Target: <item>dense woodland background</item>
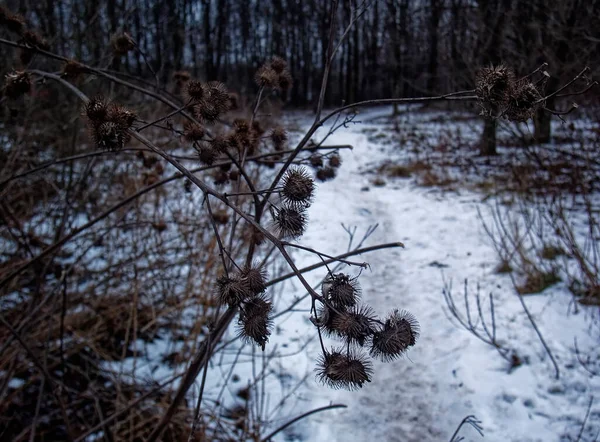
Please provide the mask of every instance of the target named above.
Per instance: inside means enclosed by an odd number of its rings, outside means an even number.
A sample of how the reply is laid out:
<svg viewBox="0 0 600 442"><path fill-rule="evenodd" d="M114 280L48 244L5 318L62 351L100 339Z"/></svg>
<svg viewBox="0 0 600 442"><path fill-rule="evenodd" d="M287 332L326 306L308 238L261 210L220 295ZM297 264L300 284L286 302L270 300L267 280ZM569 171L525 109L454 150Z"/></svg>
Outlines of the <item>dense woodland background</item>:
<svg viewBox="0 0 600 442"><path fill-rule="evenodd" d="M171 1L133 0L101 1L9 0L4 3L10 9L23 15L48 39L52 51L95 65L152 79L149 65L165 85L174 71L186 69L195 77L205 80L219 80L242 93L253 90L254 71L269 56L278 55L287 59L296 81L288 97L292 105L312 105L318 93L327 44L331 2L316 0L175 0ZM327 104L394 96L415 96L442 93L471 87L475 71L482 65L506 61L524 75L546 61L557 83L572 76L583 65L597 66L600 55L600 0L570 0L558 2L550 0L374 0L362 17L352 29L332 71L332 79L327 98ZM131 35L140 49L115 59L107 47L111 36L124 31ZM341 35L349 21L353 10L363 2L341 1L337 26Z"/></svg>

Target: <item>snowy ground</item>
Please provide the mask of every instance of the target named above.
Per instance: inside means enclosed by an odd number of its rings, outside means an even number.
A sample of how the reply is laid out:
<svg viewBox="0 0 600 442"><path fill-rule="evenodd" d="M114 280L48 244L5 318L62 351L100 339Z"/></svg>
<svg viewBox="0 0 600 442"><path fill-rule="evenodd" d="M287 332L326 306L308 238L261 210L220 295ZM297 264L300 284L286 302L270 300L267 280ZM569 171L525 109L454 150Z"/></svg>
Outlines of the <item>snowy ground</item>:
<svg viewBox="0 0 600 442"><path fill-rule="evenodd" d="M576 441L591 396L600 396L600 379L591 377L577 362L573 344L575 336L583 349L594 345L585 313L567 315L572 298L562 282L548 289L542 295L528 296L525 300L559 364L561 378L556 381L551 363L524 312L508 277L494 272L498 259L477 215L477 208L483 208L481 195L466 191L448 192L417 187L412 180L387 180L387 186L374 187L364 170L399 155L394 145L369 142L364 129L381 129L377 124L366 123L338 131L329 139L328 144L351 144L355 149L341 151L343 165L336 180L319 185L310 213L309 229L299 243L333 255L346 252L349 237L340 224L359 227L357 236L370 225L380 224L366 245L399 241L405 243L405 248L383 250L361 257L372 266L359 277L364 298L381 316L394 308L408 309L421 323L421 338L405 359L389 363L376 363L372 382L356 392L336 391L319 385L311 373L306 384L293 394L297 405L287 410L291 415L331 403L345 403L348 409L326 411L303 420L278 440L293 440L295 435L311 441L448 441L460 421L467 415L474 415L481 421L487 441ZM508 366L495 350L451 323L445 314L442 292L444 281L452 282L455 295L460 301L465 278L473 291L478 284L482 294L494 293L499 337L527 363L508 373ZM307 320L308 312L297 312L280 318L271 346L305 339L313 333ZM308 353L281 359L282 370L298 378L310 372L319 353L318 344L313 341L308 347ZM600 404L594 403L582 440L593 440L599 430ZM464 428L461 433L467 441L482 439L472 428ZM299 266L313 263L316 257L296 255ZM297 291L286 289L287 300L304 294L296 283ZM316 283L325 274L316 271L309 280ZM363 116L365 121L382 113L379 109ZM309 308L307 300L300 307Z"/></svg>

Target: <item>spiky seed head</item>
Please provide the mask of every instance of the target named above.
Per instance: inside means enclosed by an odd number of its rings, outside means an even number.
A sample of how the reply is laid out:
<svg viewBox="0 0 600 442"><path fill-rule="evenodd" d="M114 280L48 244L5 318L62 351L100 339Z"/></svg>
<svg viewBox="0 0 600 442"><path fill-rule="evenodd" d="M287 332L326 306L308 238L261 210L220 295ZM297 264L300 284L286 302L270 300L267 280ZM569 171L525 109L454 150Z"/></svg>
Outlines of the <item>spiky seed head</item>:
<svg viewBox="0 0 600 442"><path fill-rule="evenodd" d="M254 135L254 136L259 137L265 133L265 129L262 126L261 122L258 120L254 120L252 123L252 131Z"/></svg>
<svg viewBox="0 0 600 442"><path fill-rule="evenodd" d="M232 92L228 94L229 98L229 110L237 110L239 107L239 95L235 93Z"/></svg>
<svg viewBox="0 0 600 442"><path fill-rule="evenodd" d="M228 183L229 181L229 175L227 172L220 170L215 171L215 172L213 176L213 181L215 185L220 186Z"/></svg>
<svg viewBox="0 0 600 442"><path fill-rule="evenodd" d="M234 129L237 133L248 133L250 130L250 124L247 120L239 118L233 121L233 125Z"/></svg>
<svg viewBox="0 0 600 442"><path fill-rule="evenodd" d="M318 169L316 173L316 178L321 181L325 182L332 179L336 177L336 170L331 167L325 167Z"/></svg>
<svg viewBox="0 0 600 442"><path fill-rule="evenodd" d="M204 88L202 82L198 80L192 80L187 83L186 88L187 97L191 101L201 101L204 96Z"/></svg>
<svg viewBox="0 0 600 442"><path fill-rule="evenodd" d="M213 220L218 224L227 224L229 220L229 215L227 211L225 210L219 210L221 211L217 211L213 212Z"/></svg>
<svg viewBox="0 0 600 442"><path fill-rule="evenodd" d="M193 142L202 140L205 134L205 129L198 124L189 122L184 125L184 137L186 141Z"/></svg>
<svg viewBox="0 0 600 442"><path fill-rule="evenodd" d="M342 162L341 158L338 154L334 154L329 158L328 163L331 168L338 168L340 167Z"/></svg>
<svg viewBox="0 0 600 442"><path fill-rule="evenodd" d="M342 307L333 309L327 305L321 305L317 310L317 318L310 318L314 325L319 327L329 336L338 336L339 334L334 325L335 322L338 316L346 312L346 309Z"/></svg>
<svg viewBox="0 0 600 442"><path fill-rule="evenodd" d="M361 290L357 278L354 278L342 273L338 273L336 274L329 274L324 280L322 287L323 296L337 308L353 307L356 303L360 296Z"/></svg>
<svg viewBox="0 0 600 442"><path fill-rule="evenodd" d="M113 103L110 107L109 105L107 120L115 123L124 129L128 129L132 126L135 121L137 117L135 113L120 105Z"/></svg>
<svg viewBox="0 0 600 442"><path fill-rule="evenodd" d="M509 100L507 108L505 113L505 117L512 121L519 122L524 122L534 117L535 114L542 104L542 96L534 84L526 79L517 83Z"/></svg>
<svg viewBox="0 0 600 442"><path fill-rule="evenodd" d="M264 87L273 88L277 87L278 83L278 74L272 67L267 64L265 64L259 68L255 75L255 81L259 87Z"/></svg>
<svg viewBox="0 0 600 442"><path fill-rule="evenodd" d="M311 166L315 168L319 168L323 166L323 161L322 156L317 154L313 154L309 159Z"/></svg>
<svg viewBox="0 0 600 442"><path fill-rule="evenodd" d="M346 353L341 349L333 349L327 352L319 358L317 368L317 376L320 382L334 389L343 389L354 390L362 387L365 382L370 382L372 374L372 363L362 354L351 351Z"/></svg>
<svg viewBox="0 0 600 442"><path fill-rule="evenodd" d="M287 69L285 70L279 74L278 79L278 88L284 91L285 91L292 87L293 83L293 79L289 71Z"/></svg>
<svg viewBox="0 0 600 442"><path fill-rule="evenodd" d="M372 339L372 345L370 353L372 356L380 359L385 362L393 360L401 356L410 346L414 346L419 335L419 325L415 317L408 312L395 310L389 316L381 330L375 332Z"/></svg>
<svg viewBox="0 0 600 442"><path fill-rule="evenodd" d="M114 35L111 40L111 44L113 52L116 56L122 56L135 49L135 43L131 36L125 32L121 34Z"/></svg>
<svg viewBox="0 0 600 442"><path fill-rule="evenodd" d="M272 308L271 302L262 297L254 297L243 304L240 311L238 335L247 342L254 342L261 346L263 351L271 333L272 323L270 316Z"/></svg>
<svg viewBox="0 0 600 442"><path fill-rule="evenodd" d="M111 121L107 121L93 127L93 137L96 144L99 149L111 151L117 151L123 148L126 140L126 135L122 127Z"/></svg>
<svg viewBox="0 0 600 442"><path fill-rule="evenodd" d="M256 265L248 266L243 269L241 273L241 280L247 285L248 289L253 295L257 296L261 294L266 290L267 276L267 272L264 266Z"/></svg>
<svg viewBox="0 0 600 442"><path fill-rule="evenodd" d="M201 163L205 165L210 166L214 164L218 157L219 157L220 153L215 150L211 144L207 143L203 143L198 151L198 157Z"/></svg>
<svg viewBox="0 0 600 442"><path fill-rule="evenodd" d="M25 28L25 21L23 17L17 14L13 14L9 11L1 7L0 8L0 26L4 26L9 31L20 35L24 32Z"/></svg>
<svg viewBox="0 0 600 442"><path fill-rule="evenodd" d="M248 290L247 285L243 282L238 274L231 274L229 275L223 275L217 278L215 291L219 302L222 305L236 306L253 296Z"/></svg>
<svg viewBox="0 0 600 442"><path fill-rule="evenodd" d="M5 96L10 99L15 99L19 97L28 93L31 89L31 85L32 85L30 76L27 72L15 71L14 72L6 74L5 79L5 84L3 90Z"/></svg>
<svg viewBox="0 0 600 442"><path fill-rule="evenodd" d="M85 116L93 123L98 124L106 121L108 116L109 108L107 103L102 96L97 96L93 98L85 105L84 110Z"/></svg>
<svg viewBox="0 0 600 442"><path fill-rule="evenodd" d="M277 127L271 131L270 137L273 143L275 150L279 151L283 149L284 146L288 139L287 132L283 128Z"/></svg>
<svg viewBox="0 0 600 442"><path fill-rule="evenodd" d="M476 94L480 101L493 106L499 106L505 104L508 100L511 94L515 78L514 73L511 69L501 64L501 65L482 68L476 75Z"/></svg>
<svg viewBox="0 0 600 442"><path fill-rule="evenodd" d="M309 205L313 197L315 186L312 178L306 169L299 167L298 168L288 169L282 180L283 188L281 192L286 202L290 204L299 204L307 206Z"/></svg>
<svg viewBox="0 0 600 442"><path fill-rule="evenodd" d="M210 144L215 151L219 153L219 154L224 153L228 150L229 146L228 142L224 137L220 136L215 136L210 142Z"/></svg>
<svg viewBox="0 0 600 442"><path fill-rule="evenodd" d="M334 317L332 321L332 327L339 336L345 339L349 342L363 346L365 342L375 331L374 326L375 316L373 310L368 306L355 306L350 310L341 312Z"/></svg>
<svg viewBox="0 0 600 442"><path fill-rule="evenodd" d="M29 30L27 30L22 33L22 37L26 44L44 50L49 50L50 46L45 39L38 34Z"/></svg>
<svg viewBox="0 0 600 442"><path fill-rule="evenodd" d="M292 205L286 205L281 208L275 210L274 219L275 226L279 233L280 237L292 239L302 236L306 228L307 220L306 212L303 208Z"/></svg>
<svg viewBox="0 0 600 442"><path fill-rule="evenodd" d="M271 68L278 74L284 71L287 67L287 62L282 58L277 56L273 56L271 60L270 65Z"/></svg>
<svg viewBox="0 0 600 442"><path fill-rule="evenodd" d="M239 171L236 169L235 169L229 172L229 179L232 181L237 181L239 178Z"/></svg>
<svg viewBox="0 0 600 442"><path fill-rule="evenodd" d="M223 112L230 110L229 94L224 84L217 81L212 81L207 83L202 83L202 98L194 108L194 112L197 117L208 124L215 123Z"/></svg>
<svg viewBox="0 0 600 442"><path fill-rule="evenodd" d="M88 72L87 68L83 65L75 60L68 60L63 66L61 76L65 78L71 79L75 79L79 77L79 76Z"/></svg>

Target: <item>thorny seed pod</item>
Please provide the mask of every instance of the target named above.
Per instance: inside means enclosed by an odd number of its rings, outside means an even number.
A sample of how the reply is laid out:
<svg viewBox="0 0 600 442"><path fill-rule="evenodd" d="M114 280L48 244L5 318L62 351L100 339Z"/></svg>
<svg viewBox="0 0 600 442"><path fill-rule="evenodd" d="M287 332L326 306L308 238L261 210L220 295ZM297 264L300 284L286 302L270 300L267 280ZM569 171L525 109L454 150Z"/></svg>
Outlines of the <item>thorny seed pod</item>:
<svg viewBox="0 0 600 442"><path fill-rule="evenodd" d="M322 328L327 335L331 336L338 335L338 334L334 326L334 322L339 314L346 312L346 309L342 307L335 310L324 304L317 309L317 317L315 318L311 316L310 321L316 326Z"/></svg>
<svg viewBox="0 0 600 442"><path fill-rule="evenodd" d="M127 54L131 50L135 49L135 43L129 34L123 33L118 35L114 35L111 40L111 44L113 52L116 56L122 56Z"/></svg>
<svg viewBox="0 0 600 442"><path fill-rule="evenodd" d="M9 11L1 7L0 8L0 26L6 27L8 31L21 35L24 31L25 27L25 21L23 17L17 14L13 14Z"/></svg>
<svg viewBox="0 0 600 442"><path fill-rule="evenodd" d="M287 62L282 58L277 56L273 56L271 60L270 65L271 68L278 74L284 71L287 67Z"/></svg>
<svg viewBox="0 0 600 442"><path fill-rule="evenodd" d="M229 174L226 172L222 170L217 170L213 176L214 180L214 184L218 186L223 185L229 182Z"/></svg>
<svg viewBox="0 0 600 442"><path fill-rule="evenodd" d="M135 113L120 105L116 104L112 104L109 108L107 117L108 121L114 122L118 125L123 129L127 129L131 127L135 121L137 117Z"/></svg>
<svg viewBox="0 0 600 442"><path fill-rule="evenodd" d="M271 302L262 297L255 297L244 303L240 311L238 336L247 342L254 342L261 346L263 351L271 333L272 323L270 316L272 308Z"/></svg>
<svg viewBox="0 0 600 442"><path fill-rule="evenodd" d="M481 102L494 106L499 106L505 104L511 95L514 81L514 74L511 69L503 65L482 68L476 75L476 94Z"/></svg>
<svg viewBox="0 0 600 442"><path fill-rule="evenodd" d="M50 47L46 40L36 33L32 31L27 30L23 32L22 37L25 43L31 46L36 47L43 50L49 50Z"/></svg>
<svg viewBox="0 0 600 442"><path fill-rule="evenodd" d="M211 144L205 143L204 142L198 151L198 157L201 163L205 165L210 166L216 161L220 154L213 148Z"/></svg>
<svg viewBox="0 0 600 442"><path fill-rule="evenodd" d="M365 382L370 382L372 373L372 363L362 354L351 351L347 353L340 349L332 349L332 351L320 356L317 368L317 376L320 382L332 388L354 390L362 387Z"/></svg>
<svg viewBox="0 0 600 442"><path fill-rule="evenodd" d="M284 91L292 87L293 81L291 74L286 70L285 70L279 74L278 79L278 88Z"/></svg>
<svg viewBox="0 0 600 442"><path fill-rule="evenodd" d="M260 121L258 120L254 120L252 123L252 131L254 135L254 136L259 137L263 134L264 134L265 131L262 126Z"/></svg>
<svg viewBox="0 0 600 442"><path fill-rule="evenodd" d="M336 177L336 170L331 167L325 167L318 169L316 173L316 178L321 181L325 182L332 179Z"/></svg>
<svg viewBox="0 0 600 442"><path fill-rule="evenodd" d="M411 346L415 345L417 339L419 335L419 325L415 317L408 312L395 310L389 316L381 330L375 332L372 339L372 347L370 352L371 356L378 358L385 362L387 362L399 357Z"/></svg>
<svg viewBox="0 0 600 442"><path fill-rule="evenodd" d="M306 228L307 220L307 216L304 209L293 205L285 205L281 208L275 209L274 216L274 223L280 237L292 239L302 236Z"/></svg>
<svg viewBox="0 0 600 442"><path fill-rule="evenodd" d="M323 166L323 160L321 155L313 154L309 159L311 166L313 166L315 168L319 168Z"/></svg>
<svg viewBox="0 0 600 442"><path fill-rule="evenodd" d="M331 326L339 336L345 338L348 342L357 344L363 346L365 342L375 331L374 326L375 316L373 310L368 306L364 305L359 307L357 306L348 311L341 312L340 314L336 314L332 321Z"/></svg>
<svg viewBox="0 0 600 442"><path fill-rule="evenodd" d="M279 151L283 149L284 145L288 139L287 133L284 129L277 127L279 128L274 128L271 132L270 137L273 143L275 150Z"/></svg>
<svg viewBox="0 0 600 442"><path fill-rule="evenodd" d="M224 137L220 136L216 136L210 143L212 147L216 152L220 153L224 153L228 150L229 146L228 142Z"/></svg>
<svg viewBox="0 0 600 442"><path fill-rule="evenodd" d="M542 104L541 100L542 96L533 83L527 80L518 82L515 86L513 93L510 98L505 113L505 117L512 121L520 122L524 122L534 117L536 112Z"/></svg>
<svg viewBox="0 0 600 442"><path fill-rule="evenodd" d="M281 192L286 202L293 205L298 204L306 206L310 205L314 192L315 186L312 178L305 168L300 168L288 169L288 170L282 180L283 188Z"/></svg>
<svg viewBox="0 0 600 442"><path fill-rule="evenodd" d="M202 103L209 111L211 117L215 112L217 116L215 119L222 113L228 111L230 106L229 99L229 94L224 84L217 81L212 81L203 84L203 96Z"/></svg>
<svg viewBox="0 0 600 442"><path fill-rule="evenodd" d="M255 75L255 81L259 87L264 87L275 88L278 84L278 73L269 65L265 64L259 68Z"/></svg>
<svg viewBox="0 0 600 442"><path fill-rule="evenodd" d="M199 141L205 136L205 131L203 127L199 125L194 123L189 122L184 125L184 136L185 140L191 142Z"/></svg>
<svg viewBox="0 0 600 442"><path fill-rule="evenodd" d="M240 174L238 170L236 169L231 171L230 171L229 175L229 179L232 181L237 181L239 178L239 174Z"/></svg>
<svg viewBox="0 0 600 442"><path fill-rule="evenodd" d="M74 60L68 60L63 66L61 76L65 78L74 79L78 78L82 74L89 72L82 64Z"/></svg>
<svg viewBox="0 0 600 442"><path fill-rule="evenodd" d="M127 138L123 128L116 123L109 121L94 126L92 130L93 139L98 148L110 151L117 151L123 148L124 145Z"/></svg>
<svg viewBox="0 0 600 442"><path fill-rule="evenodd" d="M250 125L248 121L244 119L234 119L233 124L234 130L238 133L248 133L250 130Z"/></svg>
<svg viewBox="0 0 600 442"><path fill-rule="evenodd" d="M186 90L188 100L193 101L200 101L204 96L204 88L202 82L198 80L192 80L187 83Z"/></svg>
<svg viewBox="0 0 600 442"><path fill-rule="evenodd" d="M229 220L229 215L226 210L222 210L220 211L215 211L213 214L213 220L218 224L226 224Z"/></svg>
<svg viewBox="0 0 600 442"><path fill-rule="evenodd" d="M239 275L230 274L229 276L223 275L218 278L216 282L216 293L219 303L222 305L236 306L253 295L249 292L246 284L240 279Z"/></svg>
<svg viewBox="0 0 600 442"><path fill-rule="evenodd" d="M96 96L87 103L84 108L84 112L87 117L91 122L95 124L105 122L107 118L108 114L108 105L102 96Z"/></svg>
<svg viewBox="0 0 600 442"><path fill-rule="evenodd" d="M244 268L241 273L241 278L242 282L246 284L249 291L256 296L260 295L266 290L267 274L266 269L262 266L253 265Z"/></svg>
<svg viewBox="0 0 600 442"><path fill-rule="evenodd" d="M360 297L361 290L356 277L354 278L342 273L335 274L328 274L324 280L322 286L322 295L337 308L353 307Z"/></svg>
<svg viewBox="0 0 600 442"><path fill-rule="evenodd" d="M28 93L31 89L31 79L28 73L19 71L13 72L5 75L5 84L3 90L4 95L10 99L15 99L19 97Z"/></svg>
<svg viewBox="0 0 600 442"><path fill-rule="evenodd" d="M342 162L341 158L338 154L334 154L329 158L328 163L331 168L338 168L340 167Z"/></svg>

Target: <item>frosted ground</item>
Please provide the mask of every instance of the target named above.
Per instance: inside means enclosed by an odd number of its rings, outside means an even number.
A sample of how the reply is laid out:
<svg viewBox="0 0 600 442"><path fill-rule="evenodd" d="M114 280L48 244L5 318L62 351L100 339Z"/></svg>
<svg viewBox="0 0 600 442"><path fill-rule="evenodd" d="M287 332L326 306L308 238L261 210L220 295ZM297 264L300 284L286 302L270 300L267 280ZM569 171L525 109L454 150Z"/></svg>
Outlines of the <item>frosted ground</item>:
<svg viewBox="0 0 600 442"><path fill-rule="evenodd" d="M600 394L600 379L594 378L578 364L574 348L574 337L583 349L595 345L590 333L590 317L584 312L569 314L572 297L562 282L538 295L527 296L525 300L559 365L560 379L556 380L554 370L514 291L509 277L495 273L498 258L478 217L478 207L486 217L483 195L462 190L450 192L416 186L412 179L387 179L384 187L373 187L373 175L363 173L387 160L393 160L406 154L396 145L375 142L367 134L385 130L378 116L389 113L387 108L364 113L357 119L364 122L336 132L326 144L351 144L355 149L341 151L343 165L336 179L320 185L310 213L309 228L300 243L332 255L343 253L348 248L348 234L340 225L357 226L357 238L371 225L380 225L365 245L401 241L406 248L382 250L360 257L372 266L359 276L364 299L381 315L396 307L412 312L421 324L421 338L404 359L389 363L376 363L372 382L356 392L330 390L319 385L311 372L319 350L316 341L309 345L307 354L281 359L285 369L299 378L309 372L305 386L296 393L298 405L289 411L294 414L331 403L347 403L348 409L330 410L312 416L296 425L288 440L295 434L316 441L426 441L449 440L458 423L467 415L474 415L481 421L486 441L576 441L591 397ZM454 293L460 301L466 278L472 291L479 285L482 294L494 293L499 338L516 351L526 362L509 373L507 364L495 350L451 323L445 314L442 292L445 283L452 283ZM279 334L272 339L273 344L305 340L310 331L306 312L298 312L279 323ZM594 403L581 440L593 440L599 430L600 405ZM461 433L467 441L483 440L475 430L465 427ZM296 254L299 265L314 263L314 257ZM286 296L304 295L297 284L298 292L286 291ZM440 128L433 126L423 130L435 134ZM322 272L314 272L313 282L323 277Z"/></svg>

